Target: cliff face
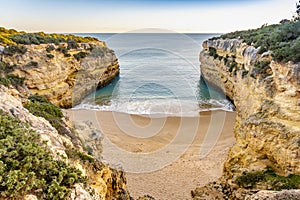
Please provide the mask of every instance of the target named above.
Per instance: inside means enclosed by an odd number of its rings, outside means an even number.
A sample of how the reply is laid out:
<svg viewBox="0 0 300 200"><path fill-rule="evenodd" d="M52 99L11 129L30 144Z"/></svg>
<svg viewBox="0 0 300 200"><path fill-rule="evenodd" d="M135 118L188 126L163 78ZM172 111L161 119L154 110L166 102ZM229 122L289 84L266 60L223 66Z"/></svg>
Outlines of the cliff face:
<svg viewBox="0 0 300 200"><path fill-rule="evenodd" d="M102 132L94 128L91 122L84 122L70 121L61 113L61 109L53 105L54 104L60 107L68 108L80 103L81 99L97 88L105 86L119 73L118 61L113 51L107 48L103 42L94 40L88 43L79 42L54 44L54 43L34 45L14 45L0 46L0 115L4 118L8 116L18 120L31 132L40 136L41 144L45 144L51 155L57 161L62 161L67 165L80 170L83 180L71 184L73 180L78 180L77 175L64 190L64 192L70 189L67 199L108 199L122 199L127 200L131 198L126 188L126 180L124 171L112 168L100 160L102 149ZM34 199L51 194L49 187L28 191L24 189L22 194L15 194L15 198ZM1 176L11 172L9 167L1 171ZM11 131L1 127L2 135ZM51 190L54 195L61 195L58 191ZM2 153L0 162L6 164ZM24 173L32 169L28 166ZM1 193L0 198L8 197ZM25 159L20 156L14 160L21 159ZM57 174L49 169L49 173ZM3 190L8 189L2 185ZM60 196L60 200L66 197ZM21 140L19 144L23 145Z"/></svg>
<svg viewBox="0 0 300 200"><path fill-rule="evenodd" d="M65 108L69 108L80 103L81 99L89 94L98 87L102 87L109 83L119 72L119 68L117 59L113 51L107 48L103 42L98 42L83 43L79 43L76 48L67 49L68 43L63 43L57 44L23 45L28 50L23 54L17 53L13 55L1 54L1 60L12 65L16 65L13 73L21 77L25 77L25 83L29 90L34 94L38 94L45 97L58 106Z"/></svg>
<svg viewBox="0 0 300 200"><path fill-rule="evenodd" d="M286 63L279 63L272 61L268 53L258 54L258 49L247 45L235 39L218 39L204 42L203 46L204 48L200 55L201 68L202 76L210 83L220 87L229 98L233 100L236 107L237 117L234 131L236 140L236 144L231 149L224 167L224 176L227 180L234 179L244 171L259 170L267 166L271 167L281 174L300 174L300 68L300 64Z"/></svg>
<svg viewBox="0 0 300 200"><path fill-rule="evenodd" d="M101 141L102 139L101 132L93 127L91 123L77 122L67 122L67 119L63 118L64 126L64 131L59 131L50 124L45 118L36 116L30 113L22 104L27 101L27 97L28 93L24 90L21 92L11 87L9 88L0 85L0 110L9 115L18 119L22 122L28 124L28 127L41 137L41 141L47 141L47 146L50 151L56 160L61 160L80 170L83 176L87 178L85 184L81 183L74 184L71 188L71 193L68 199L100 199L108 199L120 199L129 200L130 196L126 188L126 179L123 171L114 169L98 160L93 157L98 157L102 149ZM29 193L23 198L28 199L37 199L35 193L31 194ZM87 155L84 149L87 149L91 149L92 155Z"/></svg>

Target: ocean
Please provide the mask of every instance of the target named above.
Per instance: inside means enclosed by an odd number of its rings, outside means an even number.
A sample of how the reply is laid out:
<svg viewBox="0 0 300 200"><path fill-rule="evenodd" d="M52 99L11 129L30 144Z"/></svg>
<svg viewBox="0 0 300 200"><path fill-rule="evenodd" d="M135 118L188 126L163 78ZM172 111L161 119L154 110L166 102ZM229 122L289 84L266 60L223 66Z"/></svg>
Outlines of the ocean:
<svg viewBox="0 0 300 200"><path fill-rule="evenodd" d="M157 116L197 116L201 111L214 110L220 110L233 111L233 106L220 91L208 85L200 77L200 69L199 54L202 48L202 42L210 37L217 36L217 34L184 34L164 32L162 33L133 33L111 34L104 33L82 34L75 34L82 36L90 36L95 37L105 42L110 49L114 50L119 61L120 69L120 75L113 80L109 85L96 91L83 100L81 104L76 106L75 109L88 109L108 111L114 111L135 114Z"/></svg>

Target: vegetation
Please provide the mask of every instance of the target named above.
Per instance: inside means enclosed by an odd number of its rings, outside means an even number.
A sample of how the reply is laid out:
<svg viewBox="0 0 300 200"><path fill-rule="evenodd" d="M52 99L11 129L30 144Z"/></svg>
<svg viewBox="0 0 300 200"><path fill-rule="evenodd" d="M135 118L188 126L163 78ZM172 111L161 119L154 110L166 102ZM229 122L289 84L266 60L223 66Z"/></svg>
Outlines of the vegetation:
<svg viewBox="0 0 300 200"><path fill-rule="evenodd" d="M78 53L73 55L77 61L79 61L83 58L85 58L88 54L89 53L85 52L82 51Z"/></svg>
<svg viewBox="0 0 300 200"><path fill-rule="evenodd" d="M65 57L69 57L72 55L68 53L68 49L69 50L67 47L61 46L57 48L56 51L58 51L64 54Z"/></svg>
<svg viewBox="0 0 300 200"><path fill-rule="evenodd" d="M38 66L38 62L34 61L29 61L31 62L27 63L24 67L28 69L29 68L33 68Z"/></svg>
<svg viewBox="0 0 300 200"><path fill-rule="evenodd" d="M284 176L277 175L272 168L268 167L266 170L262 171L248 172L244 173L235 180L236 183L240 186L244 188L254 188L259 184L264 185L268 185L270 190L274 190L293 189L300 189L300 176L292 174L286 177Z"/></svg>
<svg viewBox="0 0 300 200"><path fill-rule="evenodd" d="M45 118L48 122L49 121L52 126L57 129L58 133L63 134L69 134L69 132L66 128L65 124L62 120L63 114L60 108L54 105L45 98L38 95L33 95L28 97L29 101L24 104L24 106L28 111L36 116Z"/></svg>
<svg viewBox="0 0 300 200"><path fill-rule="evenodd" d="M91 156L81 152L74 148L67 148L66 151L66 153L69 159L71 159L83 161L87 161L91 163L94 163L95 161L95 159Z"/></svg>
<svg viewBox="0 0 300 200"><path fill-rule="evenodd" d="M3 54L7 55L12 56L15 54L19 53L20 54L25 54L27 51L26 47L18 45L10 45L12 46L8 46L4 49Z"/></svg>
<svg viewBox="0 0 300 200"><path fill-rule="evenodd" d="M297 4L296 5L296 16L294 18L295 22L296 21L300 19L300 0L299 0Z"/></svg>
<svg viewBox="0 0 300 200"><path fill-rule="evenodd" d="M17 66L15 65L11 65L7 63L3 62L0 62L0 84L6 86L8 86L13 85L14 87L21 86L25 83L24 82L25 78L24 77L20 77L17 75L11 74L11 73L14 69Z"/></svg>
<svg viewBox="0 0 300 200"><path fill-rule="evenodd" d="M46 34L42 32L35 33L31 33L19 32L13 29L9 29L9 30L2 27L0 27L0 43L1 43L6 46L8 45L27 44L47 44L51 43L58 44L62 42L66 42L71 44L71 45L75 43L88 42L98 41L98 39L91 37L81 37L70 34L66 35L62 34Z"/></svg>
<svg viewBox="0 0 300 200"><path fill-rule="evenodd" d="M47 52L49 53L54 50L55 50L55 46L53 45L49 45L46 49Z"/></svg>
<svg viewBox="0 0 300 200"><path fill-rule="evenodd" d="M54 58L54 55L52 54L46 54L47 58L51 58L50 59Z"/></svg>
<svg viewBox="0 0 300 200"><path fill-rule="evenodd" d="M252 45L256 47L256 48L260 47L259 53L270 51L272 52L272 56L275 61L282 62L286 62L291 61L296 62L300 62L300 21L289 21L282 24L279 24L267 26L263 26L260 28L251 30L243 31L238 31L222 35L223 36L213 38L211 39L216 39L220 38L224 39L227 38L232 39L237 38L242 40L248 44L248 45Z"/></svg>
<svg viewBox="0 0 300 200"><path fill-rule="evenodd" d="M69 196L71 186L79 182L84 182L85 180L80 171L72 167L68 166L65 162L61 161L55 160L49 151L46 146L46 142L41 142L39 136L29 129L28 125L15 118L8 116L0 109L0 184L0 198L8 198L19 199L26 194L31 193L35 194L43 199L65 199Z"/></svg>
<svg viewBox="0 0 300 200"><path fill-rule="evenodd" d="M214 57L214 59L216 59L220 56L217 54L217 52L216 48L212 47L209 47L209 55Z"/></svg>

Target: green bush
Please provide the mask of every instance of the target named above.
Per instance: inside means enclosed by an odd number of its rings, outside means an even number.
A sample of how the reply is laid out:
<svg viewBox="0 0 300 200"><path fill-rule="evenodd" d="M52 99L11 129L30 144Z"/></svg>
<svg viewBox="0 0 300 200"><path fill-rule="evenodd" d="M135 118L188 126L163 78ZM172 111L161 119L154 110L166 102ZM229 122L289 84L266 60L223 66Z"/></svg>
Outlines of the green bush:
<svg viewBox="0 0 300 200"><path fill-rule="evenodd" d="M229 72L231 72L236 69L237 69L238 64L234 59L231 63L230 61L229 68Z"/></svg>
<svg viewBox="0 0 300 200"><path fill-rule="evenodd" d="M273 169L269 167L266 170L262 171L248 172L244 173L235 180L236 183L240 186L244 188L255 188L255 186L259 183L264 185L268 185L270 190L274 190L295 189L300 189L300 176L292 174L288 176L283 176L277 175Z"/></svg>
<svg viewBox="0 0 300 200"><path fill-rule="evenodd" d="M24 66L26 68L38 67L36 66L38 66L38 62L34 61L31 61Z"/></svg>
<svg viewBox="0 0 300 200"><path fill-rule="evenodd" d="M0 77L0 84L7 86L12 85L16 87L18 86L22 86L24 83L25 78L24 77L20 77L16 75L12 74L8 74L4 77Z"/></svg>
<svg viewBox="0 0 300 200"><path fill-rule="evenodd" d="M25 54L27 52L27 48L23 46L9 45L11 46L8 46L4 49L3 54L7 55L12 56L15 54L19 53L20 54Z"/></svg>
<svg viewBox="0 0 300 200"><path fill-rule="evenodd" d="M72 185L79 182L85 182L85 178L82 176L80 171L72 167L68 166L65 162L61 161L55 160L46 146L46 142L41 142L39 136L29 129L28 125L23 123L17 119L7 115L0 109L0 191L0 198L8 198L19 199L23 196L29 193L38 195L42 199L65 199L69 196ZM36 191L41 190L41 192Z"/></svg>
<svg viewBox="0 0 300 200"><path fill-rule="evenodd" d="M13 71L16 66L14 63L14 65L10 65L10 64L4 62L0 62L0 72L5 74L13 72Z"/></svg>
<svg viewBox="0 0 300 200"><path fill-rule="evenodd" d="M23 77L19 77L18 75L10 74L14 69L17 66L15 65L11 65L7 63L3 62L0 62L0 84L6 86L12 85L16 87L18 86L22 86L24 83L25 78Z"/></svg>
<svg viewBox="0 0 300 200"><path fill-rule="evenodd" d="M263 61L259 61L254 64L254 67L262 69L266 69L265 68L270 66L270 61L269 60L265 60Z"/></svg>
<svg viewBox="0 0 300 200"><path fill-rule="evenodd" d="M53 45L49 45L46 49L47 52L49 53L54 50L55 50L55 47Z"/></svg>
<svg viewBox="0 0 300 200"><path fill-rule="evenodd" d="M268 51L272 51L272 56L275 61L282 62L286 62L291 61L296 62L300 62L300 21L292 21L281 24L277 24L268 26L262 26L261 28L243 31L238 31L222 35L223 36L211 38L211 40L222 38L223 39L229 38L230 39L238 38L242 40L249 45L253 45L257 48L260 47L258 53L262 54L264 52Z"/></svg>
<svg viewBox="0 0 300 200"><path fill-rule="evenodd" d="M79 46L77 42L75 42L77 41L73 39L69 39L67 42L67 48L70 49L77 49Z"/></svg>
<svg viewBox="0 0 300 200"><path fill-rule="evenodd" d="M8 87L10 84L11 86L11 84L10 80L4 77L0 77L0 84Z"/></svg>
<svg viewBox="0 0 300 200"><path fill-rule="evenodd" d="M53 54L46 54L47 57L51 59L55 57L54 56Z"/></svg>
<svg viewBox="0 0 300 200"><path fill-rule="evenodd" d="M73 55L76 59L78 61L79 61L83 58L85 58L88 54L89 53L85 52L82 51L78 53Z"/></svg>
<svg viewBox="0 0 300 200"><path fill-rule="evenodd" d="M65 35L63 34L46 34L42 32L35 33L31 33L19 32L15 30L12 29L8 30L2 27L0 27L0 42L4 44L4 45L8 45L25 44L25 45L34 44L38 45L39 44L52 44L50 43L58 44L64 42L73 41L77 43L84 42L91 42L98 41L98 39L91 37L83 37L77 36L70 34Z"/></svg>
<svg viewBox="0 0 300 200"><path fill-rule="evenodd" d="M57 130L59 134L65 135L69 135L69 132L66 126L62 120L63 114L60 108L54 105L46 99L43 97L37 95L33 95L28 97L29 101L24 104L24 106L28 111L36 116L45 118L48 122L49 121L52 126Z"/></svg>
<svg viewBox="0 0 300 200"><path fill-rule="evenodd" d="M72 55L68 53L68 48L66 47L61 46L57 48L56 51L58 51L64 54L64 57L69 57Z"/></svg>
<svg viewBox="0 0 300 200"><path fill-rule="evenodd" d="M220 56L218 56L216 48L212 47L209 47L209 55L214 57L214 59L216 59Z"/></svg>
<svg viewBox="0 0 300 200"><path fill-rule="evenodd" d="M81 152L74 148L67 148L66 151L65 151L69 159L70 158L76 160L87 161L91 163L94 163L95 159L91 156Z"/></svg>

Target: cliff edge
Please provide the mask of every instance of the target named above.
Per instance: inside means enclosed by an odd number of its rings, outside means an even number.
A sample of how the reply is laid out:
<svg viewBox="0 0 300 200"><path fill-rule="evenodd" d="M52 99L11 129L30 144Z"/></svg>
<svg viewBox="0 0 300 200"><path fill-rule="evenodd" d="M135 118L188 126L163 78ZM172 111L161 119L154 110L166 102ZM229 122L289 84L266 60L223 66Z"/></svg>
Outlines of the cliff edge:
<svg viewBox="0 0 300 200"><path fill-rule="evenodd" d="M249 35L250 43L243 39L243 35L260 32L263 28L250 32L238 32L211 39L203 43L203 49L200 54L201 70L202 75L207 82L220 88L235 103L237 116L234 131L236 142L234 146L230 149L228 157L225 163L220 189L226 195L220 195L219 198L242 199L247 199L245 190L250 190L254 193L266 189L270 190L295 189L300 188L299 182L300 168L300 65L297 57L299 53L299 44L293 41L299 41L299 30L289 42L296 51L288 53L294 60L286 62L281 60L278 48L272 52L272 46L259 46ZM204 189L198 189L192 192L194 199L204 194L207 188L219 188L214 183ZM277 185L284 187L277 187L274 179L279 178L291 180L293 176L296 183L292 186L278 181ZM259 38L265 38L272 42L272 36L267 36L273 32L267 32ZM292 26L292 24L274 26L279 29L283 26ZM236 192L241 188L245 188L243 192ZM300 23L295 23L297 28ZM282 54L287 53L282 50ZM295 56L289 54L297 54Z"/></svg>
<svg viewBox="0 0 300 200"><path fill-rule="evenodd" d="M2 28L0 31L0 59L2 63L12 66L9 73L25 78L25 84L31 93L40 95L45 97L57 106L64 108L70 108L80 103L82 99L99 87L103 87L112 81L119 73L119 68L118 61L114 52L107 47L104 42L89 37L83 38L71 35L48 34L40 33L30 33L18 32L14 30L7 30Z"/></svg>
<svg viewBox="0 0 300 200"><path fill-rule="evenodd" d="M0 183L0 199L67 199L71 200L88 199L121 199L127 200L132 199L127 191L125 173L120 169L114 169L100 160L102 149L102 132L96 129L91 122L73 121L71 122L60 107L67 108L79 103L87 95L95 89L109 83L119 72L117 59L113 51L107 48L104 43L94 38L84 38L71 35L67 35L36 33L28 33L0 28Z"/></svg>

